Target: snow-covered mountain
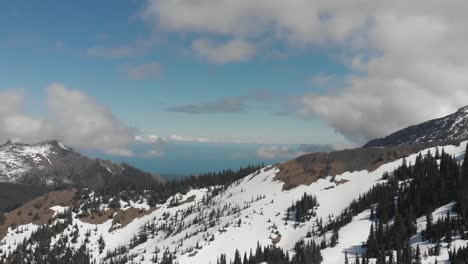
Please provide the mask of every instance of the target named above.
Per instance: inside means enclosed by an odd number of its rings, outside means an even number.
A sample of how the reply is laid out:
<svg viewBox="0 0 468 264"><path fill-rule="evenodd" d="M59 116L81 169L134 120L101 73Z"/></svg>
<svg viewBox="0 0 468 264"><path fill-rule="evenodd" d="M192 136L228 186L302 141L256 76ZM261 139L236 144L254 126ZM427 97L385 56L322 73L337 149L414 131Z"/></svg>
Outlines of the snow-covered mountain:
<svg viewBox="0 0 468 264"><path fill-rule="evenodd" d="M468 139L468 106L465 106L454 113L444 117L428 121L417 125L411 126L396 132L386 137L369 141L364 147L378 147L393 146L407 144L415 144L431 142L459 142Z"/></svg>
<svg viewBox="0 0 468 264"><path fill-rule="evenodd" d="M26 204L7 215L4 224L0 226L0 255L8 258L21 242L40 230L40 225L59 226L49 242L51 247L60 245L75 252L89 252L90 258L97 263L163 263L164 255L170 253L179 264L205 264L216 263L220 254L225 254L228 261L233 261L236 249L243 255L255 250L258 244L262 246L273 245L284 249L294 256L294 244L302 239L319 243L332 237L334 232L316 233L319 218L326 223L340 215L352 202L377 184L386 182L386 173L391 172L402 164L414 164L418 158L418 154L437 153L436 146L403 155L393 154L397 149L385 150L394 158L381 160L379 156L364 149L369 157L377 158L380 163L369 162L375 166L364 168L369 164L353 165L347 170L337 163L342 169L322 171L323 175L292 186L288 182L298 170L301 158L293 168L288 162L266 167L224 188L218 186L196 189L174 195L165 202L154 204L150 202L150 192L141 192L137 195L122 194L112 198L101 196L95 192L58 191L50 193ZM321 251L324 264L343 264L347 253L351 258L366 251L362 246L366 241L373 223L371 210L367 209L353 217L351 221L339 229L339 240L336 246L325 246ZM425 216L417 219L417 233L411 243L414 250L418 247L424 256L420 263L447 263L451 246L460 247L468 243L461 238L455 238L450 244L442 243L439 256L427 256L434 244L423 239L421 233L427 224ZM310 220L300 223L288 216L288 209L305 194L316 196L318 203ZM444 152L458 157L463 155L467 142L457 145L443 146ZM432 213L434 221L452 213L453 202L438 208ZM29 242L32 249L38 247L39 239L35 238ZM335 159L342 154L328 155L328 160ZM285 170L293 170L289 178L284 176ZM311 172L314 168L308 166L305 171ZM356 150L353 155L365 155ZM308 156L309 161L319 158ZM295 177L305 176L299 173Z"/></svg>
<svg viewBox="0 0 468 264"><path fill-rule="evenodd" d="M29 144L13 143L9 141L0 146L0 182L11 183L38 184L53 187L67 185L80 186L92 188L99 188L106 185L121 183L146 184L154 180L152 176L126 164L118 164L105 160L87 158L71 148L58 141L51 141L34 144Z"/></svg>
<svg viewBox="0 0 468 264"><path fill-rule="evenodd" d="M126 264L190 264L239 263L239 256L262 255L261 248L278 249L290 260L301 250L300 243L306 243L319 252L322 261L271 262L292 264L313 263L336 264L355 263L354 256L363 256L369 259L366 263L394 263L393 258L401 260L397 263L413 263L412 259L421 264L450 263L451 254L468 245L468 158L462 162L467 145L468 106L452 115L405 129L386 138L369 142L366 147L325 153L312 153L284 162L265 167L246 176L236 177L219 185L211 178L199 180L192 178L184 182L172 182L150 190L141 188L113 191L100 191L82 188L50 192L27 203L0 218L0 262L14 259L13 263L30 263L34 259L61 261L73 259L82 259L77 263ZM100 160L91 160L56 141L33 145L7 143L0 147L1 179L6 182L37 183L52 185L67 183L80 186L94 186L111 182L131 182L140 177L145 180L150 176L128 166ZM468 247L459 257L468 256ZM261 260L248 263L271 263ZM365 256L374 249L373 256Z"/></svg>

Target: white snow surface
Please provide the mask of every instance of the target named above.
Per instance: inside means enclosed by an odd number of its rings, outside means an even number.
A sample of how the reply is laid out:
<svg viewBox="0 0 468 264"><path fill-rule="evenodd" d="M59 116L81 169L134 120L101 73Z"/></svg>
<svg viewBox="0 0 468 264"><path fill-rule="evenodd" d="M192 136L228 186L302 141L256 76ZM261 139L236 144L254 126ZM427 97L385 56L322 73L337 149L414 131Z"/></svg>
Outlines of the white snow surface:
<svg viewBox="0 0 468 264"><path fill-rule="evenodd" d="M65 150L71 150L61 142L59 140L58 143L59 147L60 147Z"/></svg>
<svg viewBox="0 0 468 264"><path fill-rule="evenodd" d="M0 247L0 256L9 256L12 251L13 251L17 248L19 244L23 242L24 239L29 239L29 238L39 227L39 226L32 224L28 224L26 225L21 225L14 229L10 228L9 229L7 235L1 240Z"/></svg>
<svg viewBox="0 0 468 264"><path fill-rule="evenodd" d="M443 242L441 244L440 256L431 256L422 259L422 264L430 264L435 263L436 259L438 263L449 263L448 259L449 257L449 250L453 250L453 248L458 248L466 245L468 241L464 241L459 239L459 237L455 237L450 248L447 243ZM411 243L413 247L419 246L421 253L424 256L426 252L427 254L429 249L434 247L436 245L422 240L421 231L425 229L427 224L425 215L417 220L418 232L412 239ZM457 214L451 211L455 203L452 202L435 210L432 214L433 218L433 222L437 222L440 219L444 219L447 215L447 211L451 217L457 217Z"/></svg>
<svg viewBox="0 0 468 264"><path fill-rule="evenodd" d="M55 154L52 149L54 148L49 144L26 145L20 144L6 144L0 147L0 181L5 182L15 182L18 178L31 169L31 164L35 164L39 165L43 163L51 164L49 157L50 155Z"/></svg>
<svg viewBox="0 0 468 264"><path fill-rule="evenodd" d="M313 228L316 218L328 219L328 215L337 216L355 199L381 181L384 172L391 172L402 164L402 159L383 165L374 171L366 171L346 172L335 177L335 181L348 180L344 183L338 184L329 177L320 180L308 186L301 186L286 191L282 191L283 183L273 180L279 170L274 167L266 167L231 185L227 190L212 197L205 203L211 189L194 189L183 195L179 194L169 199L166 203L157 205L157 209L150 214L134 220L124 228L112 229L112 219L98 225L84 223L74 216L73 223L62 234L57 236L51 243L55 243L61 235L70 236L73 231L73 225L77 225L79 229L78 243L68 245L77 249L84 243L88 232L89 238L87 244L96 263L102 263L107 251L116 249L120 246L128 246L130 241L146 224L153 224L158 227L169 225L175 229L169 235L162 230L153 235L149 235L147 241L129 250L128 254L136 254L135 263L150 263L157 247L159 260L166 249L176 254L178 264L204 264L215 263L220 254L226 254L228 261L233 259L235 248L240 251L241 255L255 249L258 241L261 245L269 245L278 231L282 238L277 245L287 250L291 250L296 242L305 237L307 232ZM333 264L344 263L344 254L346 250L352 260L355 252L361 252L361 245L367 238L371 223L369 219L370 212L367 210L353 218L352 222L339 231L339 242L336 247L323 249L324 264ZM304 193L315 195L319 203L316 217L296 227L295 222L285 220L287 208L302 197ZM466 141L458 146L444 146L445 152L458 156L464 153ZM145 210L149 208L145 201L126 203L120 202L126 209L133 207ZM446 213L451 204L434 211L434 220ZM213 210L220 213L219 220L209 224L209 215ZM104 253L99 253L98 239L102 236L105 242ZM438 259L439 263L447 261L446 249ZM417 153L406 158L408 163L415 163ZM426 250L424 242L415 238L414 245L420 244L422 250ZM12 237L9 233L1 242L11 243ZM174 199L180 201L179 205L171 207L170 201ZM435 153L435 147L421 151ZM463 245L464 241L455 240L454 245ZM418 219L418 225L424 225L425 219ZM55 212L65 210L60 207L54 207ZM314 237L315 241L321 241L320 237ZM428 259L423 263L428 263L433 259ZM196 221L202 219L201 224ZM21 240L17 236L14 240Z"/></svg>

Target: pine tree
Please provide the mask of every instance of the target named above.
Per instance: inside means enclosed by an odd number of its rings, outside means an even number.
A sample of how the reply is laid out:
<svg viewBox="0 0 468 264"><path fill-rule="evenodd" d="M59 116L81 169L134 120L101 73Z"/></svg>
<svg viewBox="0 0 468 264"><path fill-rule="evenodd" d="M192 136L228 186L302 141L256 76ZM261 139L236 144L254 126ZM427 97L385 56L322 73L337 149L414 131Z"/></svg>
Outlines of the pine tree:
<svg viewBox="0 0 468 264"><path fill-rule="evenodd" d="M5 222L6 218L3 212L0 211L0 225L3 225Z"/></svg>
<svg viewBox="0 0 468 264"><path fill-rule="evenodd" d="M245 253L244 252L243 264L248 264L249 262L247 258L247 254Z"/></svg>
<svg viewBox="0 0 468 264"><path fill-rule="evenodd" d="M238 250L236 248L234 259L234 263L232 264L242 264L242 262L240 254Z"/></svg>
<svg viewBox="0 0 468 264"><path fill-rule="evenodd" d="M422 263L421 262L421 253L419 245L417 245L416 251L414 259L415 259L415 263L418 264Z"/></svg>

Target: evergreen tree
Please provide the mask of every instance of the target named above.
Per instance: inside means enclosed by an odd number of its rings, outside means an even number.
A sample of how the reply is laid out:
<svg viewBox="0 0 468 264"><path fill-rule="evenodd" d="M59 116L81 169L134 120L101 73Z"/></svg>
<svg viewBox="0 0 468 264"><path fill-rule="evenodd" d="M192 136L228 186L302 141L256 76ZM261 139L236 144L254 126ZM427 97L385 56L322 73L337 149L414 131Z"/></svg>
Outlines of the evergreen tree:
<svg viewBox="0 0 468 264"><path fill-rule="evenodd" d="M242 262L240 254L238 250L236 248L234 259L234 263L232 264L242 264Z"/></svg>

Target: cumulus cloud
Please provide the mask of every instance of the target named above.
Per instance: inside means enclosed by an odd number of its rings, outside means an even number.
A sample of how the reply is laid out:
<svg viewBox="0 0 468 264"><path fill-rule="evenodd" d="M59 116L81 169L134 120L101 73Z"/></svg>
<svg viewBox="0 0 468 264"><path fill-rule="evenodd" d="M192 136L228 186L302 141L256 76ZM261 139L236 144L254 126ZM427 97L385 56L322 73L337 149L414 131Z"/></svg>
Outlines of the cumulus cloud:
<svg viewBox="0 0 468 264"><path fill-rule="evenodd" d="M126 147L133 139L132 131L120 122L116 118L109 110L96 102L90 97L81 91L67 88L63 84L51 84L47 89L48 96L47 103L50 115L50 119L55 128L58 138L68 144L82 148L112 150L111 152L118 153L114 150Z"/></svg>
<svg viewBox="0 0 468 264"><path fill-rule="evenodd" d="M131 80L142 80L155 79L159 79L162 77L163 73L163 68L161 64L157 62L149 62L137 65L127 66L125 70L127 78Z"/></svg>
<svg viewBox="0 0 468 264"><path fill-rule="evenodd" d="M55 83L46 88L47 100L46 105L49 113L44 117L39 117L31 115L23 111L22 104L24 100L24 94L18 90L5 91L0 93L0 137L2 141L10 140L28 143L34 143L46 140L56 139L76 148L100 150L113 155L132 156L133 152L127 149L128 144L132 142L133 138L132 131L113 116L110 111L96 102L86 94L78 90L67 88L63 84Z"/></svg>
<svg viewBox="0 0 468 264"><path fill-rule="evenodd" d="M366 24L368 17L361 15L377 5L379 1L363 0L357 2L317 0L294 0L290 1L270 0L251 1L247 0L230 1L226 0L202 0L198 1L184 0L177 1L147 0L147 6L143 13L143 17L155 25L159 30L171 32L184 32L217 34L223 36L227 35L237 38L257 38L274 36L275 38L285 40L296 45L302 43L315 43L326 40L343 40L352 32Z"/></svg>
<svg viewBox="0 0 468 264"><path fill-rule="evenodd" d="M53 131L49 123L40 118L29 115L22 110L22 105L24 98L24 94L21 90L15 89L0 92L0 140L3 141L10 140L17 141L24 140L29 142L36 139L45 140L48 134Z"/></svg>
<svg viewBox="0 0 468 264"><path fill-rule="evenodd" d="M262 146L257 149L256 154L258 158L265 159L289 159L303 155L308 153L317 152L327 152L336 150L337 148L331 145L307 144L296 146L289 146L283 145L281 146L277 145L267 146Z"/></svg>
<svg viewBox="0 0 468 264"><path fill-rule="evenodd" d="M197 39L192 42L192 50L202 59L208 62L218 64L222 64L234 62L240 62L249 59L254 55L255 51L255 47L247 42L242 40L237 40L237 39L222 43L215 42L208 39Z"/></svg>
<svg viewBox="0 0 468 264"><path fill-rule="evenodd" d="M147 0L147 6L142 16L160 30L172 33L191 33L209 43L221 39L239 39L247 41L253 46L273 40L291 47L302 47L333 46L339 48L349 72L338 89L328 93L306 94L299 101L300 113L305 116L320 117L353 142L362 143L371 138L383 136L403 127L447 114L468 103L468 54L465 49L468 44L468 18L465 13L468 3L457 0L439 1L433 0L397 1L369 0L350 1L308 0L294 0L290 1L264 0L255 1L245 0L232 1L228 0L181 0L177 1ZM328 81L323 78L315 78L314 83ZM193 107L184 110L199 110Z"/></svg>
<svg viewBox="0 0 468 264"><path fill-rule="evenodd" d="M468 20L459 10L460 6L453 1L446 1L442 7L434 1L414 1L409 5L402 1L392 1L390 6L385 5L371 13L363 14L373 19L373 23L368 29L366 38L354 44L357 49L350 59L350 68L360 74L347 76L343 90L328 94L307 94L301 100L302 105L301 114L320 116L352 141L362 143L372 138L384 136L401 128L451 113L468 102L468 74L468 54L464 48L468 43L466 24ZM374 55L363 52L365 48L374 50Z"/></svg>
<svg viewBox="0 0 468 264"><path fill-rule="evenodd" d="M199 114L222 113L229 113L242 112L246 111L247 106L246 103L251 102L268 102L272 100L272 96L271 92L265 90L263 91L259 91L242 96L234 97L227 97L217 101L198 104L193 104L171 107L166 110L172 112L177 112L193 114Z"/></svg>

